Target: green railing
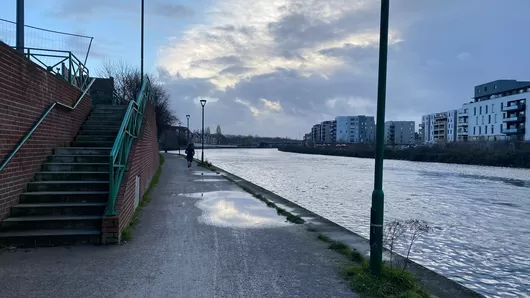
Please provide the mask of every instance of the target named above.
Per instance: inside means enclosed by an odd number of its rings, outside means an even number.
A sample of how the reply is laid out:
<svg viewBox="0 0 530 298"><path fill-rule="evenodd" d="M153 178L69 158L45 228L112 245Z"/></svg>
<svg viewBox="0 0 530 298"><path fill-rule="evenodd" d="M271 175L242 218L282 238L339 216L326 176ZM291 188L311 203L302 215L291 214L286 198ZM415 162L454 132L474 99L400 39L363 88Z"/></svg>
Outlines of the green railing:
<svg viewBox="0 0 530 298"><path fill-rule="evenodd" d="M72 85L84 91L86 90L90 81L89 69L71 52L66 51L32 48L24 48L24 55L33 62L41 66L54 75L63 79Z"/></svg>
<svg viewBox="0 0 530 298"><path fill-rule="evenodd" d="M34 132L55 107L62 107L71 110L75 110L79 104L85 96L92 85L96 79L91 79L87 85L83 92L77 100L75 104L71 107L59 102L55 102L49 106L30 130L21 140L19 143L7 158L3 162L0 166L0 173L4 169L9 162L15 155Z"/></svg>
<svg viewBox="0 0 530 298"><path fill-rule="evenodd" d="M110 172L109 197L106 215L116 215L115 204L123 175L127 168L128 158L132 143L139 136L146 103L151 99L151 90L149 78L145 76L135 99L130 101L125 115L119 131L110 154L109 170Z"/></svg>

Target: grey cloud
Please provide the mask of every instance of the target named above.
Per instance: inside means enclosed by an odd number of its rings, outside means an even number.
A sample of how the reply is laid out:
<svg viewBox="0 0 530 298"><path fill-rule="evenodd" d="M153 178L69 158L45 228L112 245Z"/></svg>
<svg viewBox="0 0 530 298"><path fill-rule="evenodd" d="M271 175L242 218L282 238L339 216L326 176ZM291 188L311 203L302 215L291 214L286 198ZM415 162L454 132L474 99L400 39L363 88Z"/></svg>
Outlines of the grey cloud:
<svg viewBox="0 0 530 298"><path fill-rule="evenodd" d="M245 73L252 70L252 68L240 66L231 66L233 67L228 67L222 70L219 74L240 74Z"/></svg>
<svg viewBox="0 0 530 298"><path fill-rule="evenodd" d="M194 11L190 8L186 6L179 4L166 3L161 1L157 1L159 2L154 2L153 7L153 11L157 14L162 16L169 17L174 18L172 17L180 18L189 17L194 15Z"/></svg>

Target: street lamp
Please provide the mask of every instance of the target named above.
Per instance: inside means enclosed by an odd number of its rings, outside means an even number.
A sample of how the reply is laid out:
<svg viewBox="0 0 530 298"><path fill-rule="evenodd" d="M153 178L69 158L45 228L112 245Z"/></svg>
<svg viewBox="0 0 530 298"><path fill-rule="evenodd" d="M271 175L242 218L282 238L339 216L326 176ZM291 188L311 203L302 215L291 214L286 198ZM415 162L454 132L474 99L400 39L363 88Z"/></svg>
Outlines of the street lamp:
<svg viewBox="0 0 530 298"><path fill-rule="evenodd" d="M178 124L177 128L178 132L178 154L180 155L181 151L180 153L181 147L181 122L176 123Z"/></svg>
<svg viewBox="0 0 530 298"><path fill-rule="evenodd" d="M374 181L374 189L372 195L372 201L370 227L370 265L371 273L377 276L381 276L382 264L382 251L384 203L383 180L384 139L384 126L385 112L386 90L387 64L388 40L389 8L389 0L381 0L381 7L380 33L379 54L378 89L377 107L376 140L375 170Z"/></svg>
<svg viewBox="0 0 530 298"><path fill-rule="evenodd" d="M187 138L186 140L189 145L189 123L190 115L188 115L190 114L186 115L187 121Z"/></svg>
<svg viewBox="0 0 530 298"><path fill-rule="evenodd" d="M201 159L201 163L204 164L204 108L207 101L205 99L199 100L202 107L202 132L201 136L202 140L202 148Z"/></svg>

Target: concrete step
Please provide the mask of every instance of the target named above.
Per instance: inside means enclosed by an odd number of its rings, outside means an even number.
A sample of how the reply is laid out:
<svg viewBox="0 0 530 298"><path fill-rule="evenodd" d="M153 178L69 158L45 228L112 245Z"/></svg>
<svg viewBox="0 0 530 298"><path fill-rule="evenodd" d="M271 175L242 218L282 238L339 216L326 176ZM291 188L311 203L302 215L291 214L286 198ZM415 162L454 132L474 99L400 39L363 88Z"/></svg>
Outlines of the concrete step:
<svg viewBox="0 0 530 298"><path fill-rule="evenodd" d="M107 163L111 160L110 159L109 155L53 155L48 157L47 162L52 163Z"/></svg>
<svg viewBox="0 0 530 298"><path fill-rule="evenodd" d="M108 147L91 147L87 148L77 147L60 147L55 149L54 152L57 155L82 155L86 156L103 155L109 156L112 149L112 146Z"/></svg>
<svg viewBox="0 0 530 298"><path fill-rule="evenodd" d="M109 181L35 181L28 183L27 188L28 192L43 192L66 191L109 191Z"/></svg>
<svg viewBox="0 0 530 298"><path fill-rule="evenodd" d="M107 191L56 191L48 192L44 191L38 192L27 192L22 194L20 198L20 203L30 204L33 203L41 203L64 202L102 202L106 203L109 197L109 193L107 189Z"/></svg>
<svg viewBox="0 0 530 298"><path fill-rule="evenodd" d="M62 245L91 244L99 244L101 241L101 229L97 228L86 228L84 229L40 229L16 231L0 232L0 244L7 245L14 245L18 247L38 247Z"/></svg>
<svg viewBox="0 0 530 298"><path fill-rule="evenodd" d="M117 136L119 129L117 129L112 131L108 130L83 130L79 131L77 136L103 136L114 137L114 138Z"/></svg>
<svg viewBox="0 0 530 298"><path fill-rule="evenodd" d="M123 121L121 120L107 120L109 119L103 120L92 120L88 119L88 120L84 122L83 126L106 125L104 126L115 127L120 127Z"/></svg>
<svg viewBox="0 0 530 298"><path fill-rule="evenodd" d="M116 137L116 135L79 135L76 137L76 141L103 141L107 142L111 141L115 141Z"/></svg>
<svg viewBox="0 0 530 298"><path fill-rule="evenodd" d="M80 131L80 132L89 131L95 131L100 132L105 131L117 133L119 130L121 126L121 124L119 125L110 126L106 125L85 125L87 124L83 125Z"/></svg>
<svg viewBox="0 0 530 298"><path fill-rule="evenodd" d="M109 116L103 116L105 117L99 116L89 116L89 118L85 121L90 123L93 122L99 123L107 121L114 122L122 122L124 118L123 116L118 116L113 115Z"/></svg>
<svg viewBox="0 0 530 298"><path fill-rule="evenodd" d="M97 228L101 228L101 224L103 215L83 215L81 216L35 216L13 217L9 217L3 220L0 224L0 231L3 232L12 231L44 229L74 229Z"/></svg>
<svg viewBox="0 0 530 298"><path fill-rule="evenodd" d="M108 113L115 112L120 112L124 113L126 112L128 107L127 105L121 106L104 106L98 105L92 110L93 114L95 112L110 112Z"/></svg>
<svg viewBox="0 0 530 298"><path fill-rule="evenodd" d="M72 143L72 147L103 147L112 148L114 145L114 141L75 141Z"/></svg>
<svg viewBox="0 0 530 298"><path fill-rule="evenodd" d="M82 171L91 172L95 171L102 172L109 172L109 162L103 163L82 163L76 162L78 163L44 163L42 167L42 171L47 171L45 172L52 171L62 172L77 171Z"/></svg>
<svg viewBox="0 0 530 298"><path fill-rule="evenodd" d="M34 178L35 181L109 181L109 171L68 171L64 172L50 171L47 172L37 172Z"/></svg>
<svg viewBox="0 0 530 298"><path fill-rule="evenodd" d="M107 204L103 202L61 202L57 203L44 203L22 204L17 204L11 208L10 216L13 217L40 216L60 216L93 215L103 215L105 208Z"/></svg>

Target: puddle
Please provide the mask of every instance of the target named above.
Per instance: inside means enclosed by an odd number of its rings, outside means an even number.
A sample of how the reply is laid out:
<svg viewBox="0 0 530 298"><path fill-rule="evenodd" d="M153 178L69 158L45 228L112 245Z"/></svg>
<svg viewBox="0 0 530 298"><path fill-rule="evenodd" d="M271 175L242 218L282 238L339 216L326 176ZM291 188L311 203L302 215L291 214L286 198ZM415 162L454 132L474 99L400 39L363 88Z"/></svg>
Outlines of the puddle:
<svg viewBox="0 0 530 298"><path fill-rule="evenodd" d="M203 178L194 180L196 182L216 182L227 181L226 179L214 178Z"/></svg>
<svg viewBox="0 0 530 298"><path fill-rule="evenodd" d="M214 172L207 172L199 171L195 171L191 174L199 176L221 176L220 172L219 174L218 174Z"/></svg>
<svg viewBox="0 0 530 298"><path fill-rule="evenodd" d="M202 210L203 214L198 218L199 222L220 227L245 228L262 228L279 227L291 225L282 216L278 216L275 209L267 207L264 203L254 198L247 193L240 191L216 191L212 192L185 194L181 196L200 199L195 205Z"/></svg>

